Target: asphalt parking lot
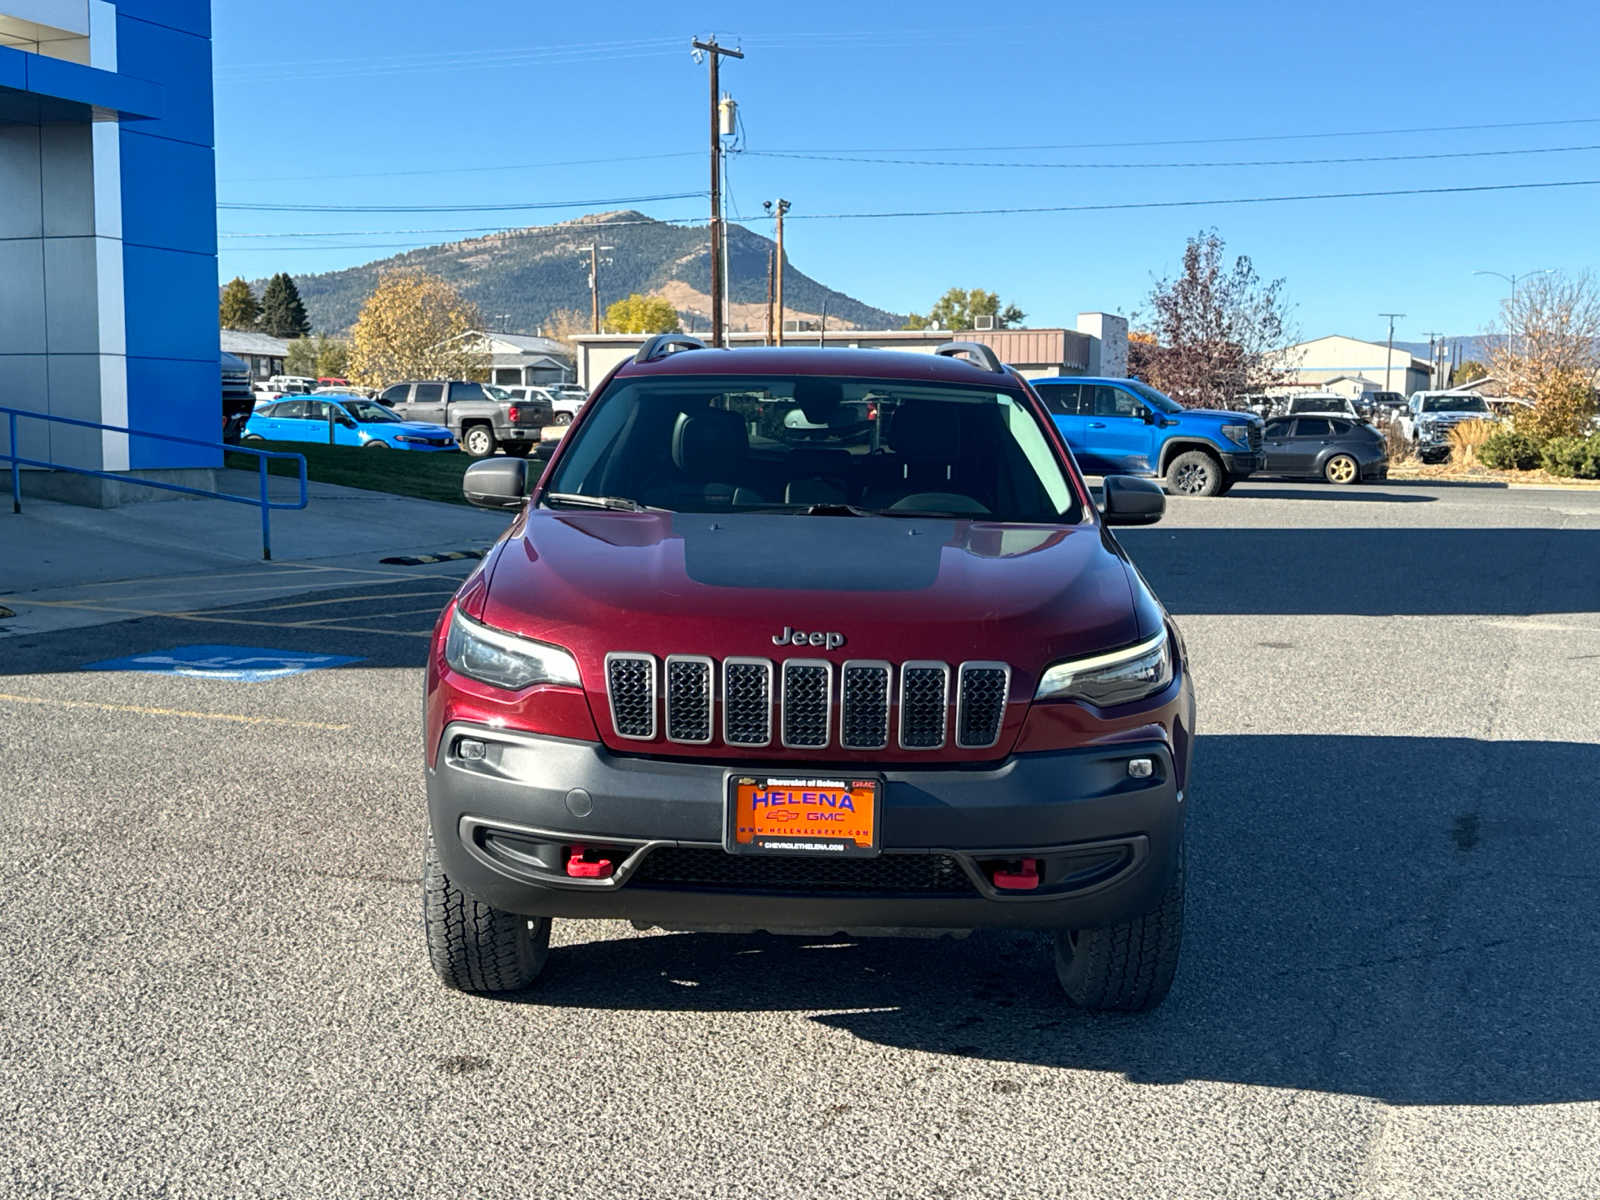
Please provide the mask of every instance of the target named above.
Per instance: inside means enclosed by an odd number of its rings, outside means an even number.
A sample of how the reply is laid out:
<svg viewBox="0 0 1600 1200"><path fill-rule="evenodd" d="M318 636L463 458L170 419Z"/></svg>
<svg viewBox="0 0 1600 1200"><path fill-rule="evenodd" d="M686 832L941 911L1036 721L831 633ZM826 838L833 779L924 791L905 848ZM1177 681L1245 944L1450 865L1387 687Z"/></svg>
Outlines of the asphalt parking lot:
<svg viewBox="0 0 1600 1200"><path fill-rule="evenodd" d="M980 933L960 942L639 934L622 925L557 921L551 962L537 992L519 1004L464 998L438 986L422 952L417 881L423 824L418 732L420 666L433 616L472 563L377 568L370 581L124 620L110 592L95 625L0 638L0 1013L0 1193L11 1196L1229 1197L1483 1197L1591 1200L1600 1193L1600 865L1600 493L1390 484L1347 490L1263 482L1211 501L1174 501L1167 522L1122 538L1187 634L1200 701L1186 949L1172 996L1149 1017L1086 1016L1063 1006L1041 937ZM359 659L260 683L81 668L198 644Z"/></svg>

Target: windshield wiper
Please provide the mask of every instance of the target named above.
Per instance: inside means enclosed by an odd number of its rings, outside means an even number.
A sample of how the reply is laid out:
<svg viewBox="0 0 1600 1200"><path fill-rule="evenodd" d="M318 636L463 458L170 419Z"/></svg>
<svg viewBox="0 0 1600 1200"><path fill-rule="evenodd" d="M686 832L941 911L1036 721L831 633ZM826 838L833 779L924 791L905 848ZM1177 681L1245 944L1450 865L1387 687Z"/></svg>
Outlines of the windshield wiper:
<svg viewBox="0 0 1600 1200"><path fill-rule="evenodd" d="M546 493L540 498L543 502L553 504L636 512L647 511L647 507L632 499L624 497L596 496L574 493Z"/></svg>

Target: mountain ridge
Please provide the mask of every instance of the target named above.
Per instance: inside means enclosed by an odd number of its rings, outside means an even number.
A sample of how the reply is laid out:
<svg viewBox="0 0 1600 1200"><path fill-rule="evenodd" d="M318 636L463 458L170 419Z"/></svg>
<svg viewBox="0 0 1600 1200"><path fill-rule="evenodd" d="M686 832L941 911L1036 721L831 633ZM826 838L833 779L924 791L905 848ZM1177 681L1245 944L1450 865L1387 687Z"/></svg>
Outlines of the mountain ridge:
<svg viewBox="0 0 1600 1200"><path fill-rule="evenodd" d="M423 247L341 270L293 276L314 328L320 333L342 334L354 324L362 304L386 270L423 270L452 282L493 327L530 332L543 325L557 309L590 310L588 246L598 241L605 245L600 272L601 307L633 293L672 296L686 327L708 327L709 248L704 227L686 227L659 221L631 209L590 215L552 225L527 227ZM906 317L868 304L819 282L795 267L791 259L784 276L785 311L789 319L817 320L825 311L831 328L900 328ZM772 240L738 224L729 224L727 242L733 329L762 327Z"/></svg>

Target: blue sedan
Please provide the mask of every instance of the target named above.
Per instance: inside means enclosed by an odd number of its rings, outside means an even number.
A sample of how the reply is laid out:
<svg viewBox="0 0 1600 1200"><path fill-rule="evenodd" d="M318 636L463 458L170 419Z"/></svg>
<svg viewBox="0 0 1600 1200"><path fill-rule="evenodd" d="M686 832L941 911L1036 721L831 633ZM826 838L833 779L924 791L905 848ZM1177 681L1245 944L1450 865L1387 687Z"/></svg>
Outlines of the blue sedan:
<svg viewBox="0 0 1600 1200"><path fill-rule="evenodd" d="M457 444L449 429L435 424L404 421L384 405L361 397L331 396L284 399L256 408L244 426L243 441L297 442L422 451L455 450Z"/></svg>

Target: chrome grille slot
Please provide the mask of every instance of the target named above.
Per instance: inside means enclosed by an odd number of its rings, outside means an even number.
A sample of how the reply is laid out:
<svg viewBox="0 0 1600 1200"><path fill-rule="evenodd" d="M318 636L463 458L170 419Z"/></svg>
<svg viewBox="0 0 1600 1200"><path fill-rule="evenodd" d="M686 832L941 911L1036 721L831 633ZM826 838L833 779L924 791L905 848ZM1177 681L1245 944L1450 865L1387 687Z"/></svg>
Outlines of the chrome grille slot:
<svg viewBox="0 0 1600 1200"><path fill-rule="evenodd" d="M1009 684L1010 670L1006 664L995 662L966 662L959 667L956 730L956 745L961 748L988 748L998 741L1004 717Z"/></svg>
<svg viewBox="0 0 1600 1200"><path fill-rule="evenodd" d="M688 744L707 744L712 740L713 718L714 663L710 658L701 656L673 655L666 658L664 683L666 734L668 740Z"/></svg>
<svg viewBox="0 0 1600 1200"><path fill-rule="evenodd" d="M773 665L769 660L754 658L730 658L723 661L723 741L730 746L759 747L769 745L772 735L772 701Z"/></svg>
<svg viewBox="0 0 1600 1200"><path fill-rule="evenodd" d="M900 694L900 726L899 743L902 749L929 750L941 748L946 741L950 668L943 662L914 661L905 663L901 671Z"/></svg>
<svg viewBox="0 0 1600 1200"><path fill-rule="evenodd" d="M781 724L781 742L786 748L817 749L828 746L830 717L832 702L832 665L825 660L790 659L784 661L782 669Z"/></svg>
<svg viewBox="0 0 1600 1200"><path fill-rule="evenodd" d="M656 733L656 677L654 656L627 651L607 654L605 662L609 701L613 727L620 737L638 740L652 740Z"/></svg>
<svg viewBox="0 0 1600 1200"><path fill-rule="evenodd" d="M840 746L854 750L873 750L887 747L889 739L889 725L891 666L886 662L854 660L845 662L841 671L840 694Z"/></svg>

